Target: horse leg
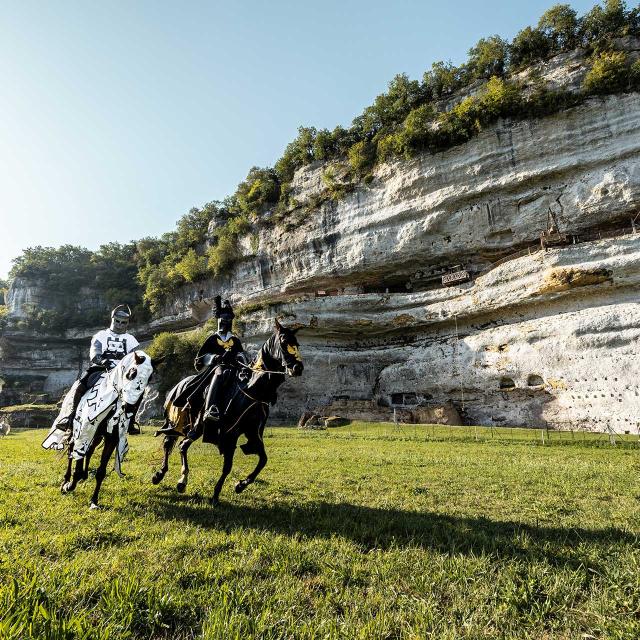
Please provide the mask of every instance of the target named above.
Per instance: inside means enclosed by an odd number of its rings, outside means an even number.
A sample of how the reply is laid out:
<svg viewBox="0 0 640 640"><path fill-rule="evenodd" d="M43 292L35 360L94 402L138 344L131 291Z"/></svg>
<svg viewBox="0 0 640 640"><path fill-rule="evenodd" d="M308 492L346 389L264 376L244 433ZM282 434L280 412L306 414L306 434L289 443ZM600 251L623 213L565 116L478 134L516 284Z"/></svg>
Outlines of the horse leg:
<svg viewBox="0 0 640 640"><path fill-rule="evenodd" d="M67 467L61 484L60 489L62 493L66 493L66 487L69 483L72 477L73 459L72 455L73 449L73 442L71 442L67 453L68 458Z"/></svg>
<svg viewBox="0 0 640 640"><path fill-rule="evenodd" d="M91 509L97 509L99 492L103 481L106 476L107 468L108 463L118 444L119 438L118 431L114 429L114 433L104 435L104 445L99 466L96 471L96 485L91 499L90 506Z"/></svg>
<svg viewBox="0 0 640 640"><path fill-rule="evenodd" d="M152 477L152 484L157 485L162 481L169 468L169 458L177 440L177 436L164 436L163 448L164 452L163 462L161 468L154 473Z"/></svg>
<svg viewBox="0 0 640 640"><path fill-rule="evenodd" d="M87 480L89 475L89 467L91 458L101 440L101 438L96 434L83 460L82 470L81 481Z"/></svg>
<svg viewBox="0 0 640 640"><path fill-rule="evenodd" d="M181 471L181 475L176 486L178 493L185 493L188 481L189 470L187 453L189 448L193 442L189 437L185 437L182 441L179 447L182 466Z"/></svg>
<svg viewBox="0 0 640 640"><path fill-rule="evenodd" d="M65 479L61 487L61 492L64 494L73 492L80 481L84 479L84 458L77 459L74 466L73 463L73 443L69 450L69 459L67 471L65 475Z"/></svg>
<svg viewBox="0 0 640 640"><path fill-rule="evenodd" d="M238 482L235 486L235 490L238 494L244 491L248 486L254 482L256 478L265 466L267 462L267 457L263 440L259 438L256 444L256 452L259 457L258 462L253 472L249 474L246 478Z"/></svg>
<svg viewBox="0 0 640 640"><path fill-rule="evenodd" d="M221 475L215 486L213 495L211 502L214 506L219 504L219 496L224 483L232 468L235 451L235 442L231 442L224 450L223 455L223 466Z"/></svg>

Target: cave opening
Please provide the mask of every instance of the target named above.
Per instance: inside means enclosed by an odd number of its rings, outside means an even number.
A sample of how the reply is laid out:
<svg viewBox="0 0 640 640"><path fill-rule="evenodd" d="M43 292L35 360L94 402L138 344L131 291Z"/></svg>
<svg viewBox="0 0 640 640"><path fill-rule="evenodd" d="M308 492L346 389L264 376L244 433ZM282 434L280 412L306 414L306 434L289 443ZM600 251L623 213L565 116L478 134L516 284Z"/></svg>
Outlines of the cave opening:
<svg viewBox="0 0 640 640"><path fill-rule="evenodd" d="M502 377L499 384L499 388L502 390L506 390L513 389L516 387L515 383L512 378L506 377Z"/></svg>

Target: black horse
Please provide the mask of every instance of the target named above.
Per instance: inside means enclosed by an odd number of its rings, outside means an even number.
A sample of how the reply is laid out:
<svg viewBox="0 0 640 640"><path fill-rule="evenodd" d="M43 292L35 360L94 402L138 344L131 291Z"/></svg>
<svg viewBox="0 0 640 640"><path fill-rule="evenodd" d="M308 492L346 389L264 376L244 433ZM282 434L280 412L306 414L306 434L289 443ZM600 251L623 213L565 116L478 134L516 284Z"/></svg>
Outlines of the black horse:
<svg viewBox="0 0 640 640"><path fill-rule="evenodd" d="M263 345L257 356L247 370L250 375L248 379L243 381L241 376L236 375L226 394L225 411L220 430L219 450L223 457L223 466L221 476L216 484L211 502L217 504L224 483L232 468L234 455L239 437L244 434L248 441L240 447L245 455L258 455L258 462L253 472L235 485L235 493L240 493L255 480L267 462L263 438L264 428L269 415L269 404L275 404L278 389L286 375L296 377L301 375L304 368L296 336L297 329L288 329L275 320L275 331ZM186 414L188 407L181 409L171 408L169 400L166 406L165 416L168 426L179 432L185 432L190 419ZM175 432L164 435L164 457L162 467L152 475L152 484L159 484L167 473L169 457L180 434ZM182 464L181 476L177 484L178 493L183 493L187 488L189 470L187 452L194 440L185 435L179 446ZM176 389L185 383L182 381L167 394L168 399L175 397Z"/></svg>

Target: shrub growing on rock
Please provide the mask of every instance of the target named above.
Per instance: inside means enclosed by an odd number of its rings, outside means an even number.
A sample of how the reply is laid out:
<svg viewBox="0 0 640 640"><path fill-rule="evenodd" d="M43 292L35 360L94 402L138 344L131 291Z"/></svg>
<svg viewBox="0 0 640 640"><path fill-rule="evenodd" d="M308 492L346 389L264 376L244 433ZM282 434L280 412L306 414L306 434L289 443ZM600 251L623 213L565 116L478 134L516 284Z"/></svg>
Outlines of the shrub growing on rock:
<svg viewBox="0 0 640 640"><path fill-rule="evenodd" d="M240 215L229 219L224 225L216 230L217 243L208 249L208 267L213 275L218 276L228 270L240 257L239 237L249 231L252 226L246 216Z"/></svg>
<svg viewBox="0 0 640 640"><path fill-rule="evenodd" d="M164 394L185 376L194 373L193 362L198 351L208 333L205 329L201 329L181 334L166 332L156 335L147 349L148 354L155 358L165 356L166 360L160 375L158 388L160 393Z"/></svg>
<svg viewBox="0 0 640 640"><path fill-rule="evenodd" d="M246 179L239 185L236 191L235 199L239 208L242 213L254 218L258 217L265 212L267 208L277 203L280 196L280 182L277 174L275 170L271 168L263 168L253 167L249 172Z"/></svg>
<svg viewBox="0 0 640 640"><path fill-rule="evenodd" d="M595 57L592 67L586 75L583 84L583 90L588 94L605 94L617 91L623 91L629 88L630 71L627 65L627 55L623 52L605 52Z"/></svg>

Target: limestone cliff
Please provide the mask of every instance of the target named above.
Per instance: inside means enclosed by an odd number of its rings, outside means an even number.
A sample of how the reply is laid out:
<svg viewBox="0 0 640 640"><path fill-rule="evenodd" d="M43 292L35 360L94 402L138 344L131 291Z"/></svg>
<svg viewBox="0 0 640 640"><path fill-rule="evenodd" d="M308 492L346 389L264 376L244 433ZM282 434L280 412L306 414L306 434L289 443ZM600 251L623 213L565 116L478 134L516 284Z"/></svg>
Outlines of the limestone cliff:
<svg viewBox="0 0 640 640"><path fill-rule="evenodd" d="M293 186L298 208L290 212L289 226L263 224L242 241L243 257L226 277L186 286L157 319L139 330L143 338L161 330L179 330L202 324L210 314L207 302L217 292L244 306L240 324L246 342L254 349L269 334L274 316L302 327L299 335L306 366L303 378L287 382L273 416L277 419L297 418L304 410L338 406L347 414L369 408L414 410L453 405L467 422L481 424L544 425L560 428L614 429L619 432L640 430L636 349L640 326L637 288L640 280L640 235L633 234L635 217L640 213L640 98L639 94L593 98L578 107L539 120L499 122L469 142L444 152L377 166L370 182L335 200L326 196L326 166L312 165L297 172ZM53 388L61 370L44 362L57 349L71 349L68 342L26 357L23 363L2 353L3 368L47 372L42 388ZM541 251L539 241L552 211L565 239L564 244ZM440 276L458 264L468 271L470 281L444 288ZM77 371L76 345L66 354L67 374Z"/></svg>
<svg viewBox="0 0 640 640"><path fill-rule="evenodd" d="M243 317L245 338L255 346L265 337L276 314L304 327L299 333L307 366L303 379L290 383L277 412L281 417L295 417L304 408L314 409L347 399L385 406L454 403L469 422L638 431L639 426L635 345L640 326L638 295L640 235L633 234L633 220L640 211L640 98L632 94L591 100L579 107L538 121L503 122L466 144L443 153L378 167L372 183L335 202L330 200L303 216L295 230L262 228L257 253L248 252L230 277L195 287L170 307L161 323L203 321L207 307L196 299L220 291L238 302L253 303ZM297 173L295 189L301 203L321 192L323 166L311 166ZM549 211L553 211L567 245L539 251L539 234L547 228ZM459 264L472 274L471 282L443 288L440 273ZM526 254L510 259L514 251Z"/></svg>

